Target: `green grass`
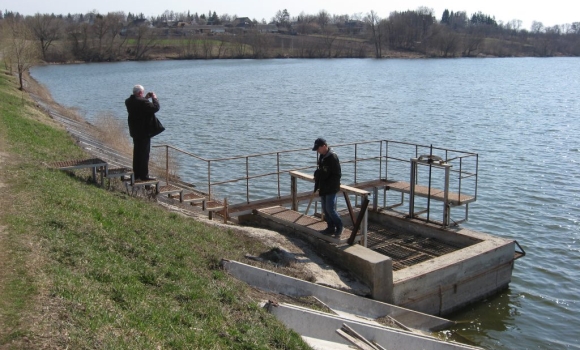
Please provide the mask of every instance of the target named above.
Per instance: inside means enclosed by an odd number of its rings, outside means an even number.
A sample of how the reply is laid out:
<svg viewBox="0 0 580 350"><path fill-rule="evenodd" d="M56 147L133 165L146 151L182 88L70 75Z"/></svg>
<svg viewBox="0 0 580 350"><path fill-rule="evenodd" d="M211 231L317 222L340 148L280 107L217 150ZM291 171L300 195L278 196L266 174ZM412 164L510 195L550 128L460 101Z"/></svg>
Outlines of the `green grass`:
<svg viewBox="0 0 580 350"><path fill-rule="evenodd" d="M46 123L47 117L35 110L32 103L17 93L14 78L1 74L0 79L0 125L1 151L9 154L10 161L0 165L1 180L9 190L0 201L0 226L4 227L0 240L0 268L0 348L147 349L308 349L297 333L288 330L247 296L249 287L227 275L219 266L221 258L241 260L246 253L256 255L271 249L234 231L209 227L191 219L165 210L150 201L103 189L90 183L88 173L69 174L47 168L41 162L86 157L64 131Z"/></svg>

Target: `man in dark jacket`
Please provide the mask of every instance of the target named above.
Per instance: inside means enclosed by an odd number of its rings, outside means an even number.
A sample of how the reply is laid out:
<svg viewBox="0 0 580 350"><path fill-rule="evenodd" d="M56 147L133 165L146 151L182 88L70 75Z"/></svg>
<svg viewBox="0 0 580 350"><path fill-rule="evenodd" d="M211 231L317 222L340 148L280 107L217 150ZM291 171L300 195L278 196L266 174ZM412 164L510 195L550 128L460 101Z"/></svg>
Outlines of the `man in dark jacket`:
<svg viewBox="0 0 580 350"><path fill-rule="evenodd" d="M125 102L128 114L128 122L130 135L133 139L134 148L133 153L133 168L135 179L143 181L154 180L155 178L149 176L148 166L150 154L151 137L151 131L155 122L155 113L159 111L160 107L159 102L154 92L149 92L144 96L144 88L140 85L135 85L133 89L133 93ZM148 101L150 97L153 101Z"/></svg>
<svg viewBox="0 0 580 350"><path fill-rule="evenodd" d="M318 168L315 174L316 182L321 200L321 204L327 226L327 228L320 233L327 234L331 234L340 235L343 230L343 224L341 219L336 210L336 202L337 194L340 190L341 168L338 156L331 149L323 138L319 138L315 140L313 151L317 151L319 155L318 160Z"/></svg>

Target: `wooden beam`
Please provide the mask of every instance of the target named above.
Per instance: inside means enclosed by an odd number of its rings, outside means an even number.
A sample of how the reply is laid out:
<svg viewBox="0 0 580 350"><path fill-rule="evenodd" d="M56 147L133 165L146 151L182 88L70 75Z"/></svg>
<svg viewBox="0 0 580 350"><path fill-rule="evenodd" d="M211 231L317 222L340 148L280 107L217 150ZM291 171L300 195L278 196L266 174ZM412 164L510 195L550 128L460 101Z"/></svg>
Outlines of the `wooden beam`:
<svg viewBox="0 0 580 350"><path fill-rule="evenodd" d="M364 197L362 202L361 204L361 208L352 232L350 238L348 239L348 243L349 245L353 245L355 241L356 236L366 212L368 207L369 201L368 197Z"/></svg>

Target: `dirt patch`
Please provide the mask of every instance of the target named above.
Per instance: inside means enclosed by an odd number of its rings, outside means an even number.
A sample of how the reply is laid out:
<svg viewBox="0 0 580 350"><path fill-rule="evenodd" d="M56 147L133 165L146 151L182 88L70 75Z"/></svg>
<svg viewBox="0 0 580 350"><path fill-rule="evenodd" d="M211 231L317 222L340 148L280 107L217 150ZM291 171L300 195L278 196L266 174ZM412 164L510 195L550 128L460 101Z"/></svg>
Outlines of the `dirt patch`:
<svg viewBox="0 0 580 350"><path fill-rule="evenodd" d="M3 288L6 284L7 273L8 269L7 238L5 232L5 228L2 224L2 219L4 215L4 211L9 205L7 198L4 194L8 192L7 184L3 183L5 168L5 163L8 158L8 154L5 152L6 148L5 137L0 134L0 191L3 195L0 196L0 295L4 295ZM0 313L0 336L2 336L4 330L6 329L4 317Z"/></svg>
<svg viewBox="0 0 580 350"><path fill-rule="evenodd" d="M370 295L370 288L354 279L348 272L340 270L322 258L312 249L308 243L295 237L270 230L224 223L217 220L209 220L206 213L200 213L194 217L205 224L235 231L253 239L257 239L272 249L257 256L246 256L247 260L241 262L289 276L358 295L365 296ZM188 216L192 216L191 212L173 204L161 202L159 203L169 210L181 213Z"/></svg>

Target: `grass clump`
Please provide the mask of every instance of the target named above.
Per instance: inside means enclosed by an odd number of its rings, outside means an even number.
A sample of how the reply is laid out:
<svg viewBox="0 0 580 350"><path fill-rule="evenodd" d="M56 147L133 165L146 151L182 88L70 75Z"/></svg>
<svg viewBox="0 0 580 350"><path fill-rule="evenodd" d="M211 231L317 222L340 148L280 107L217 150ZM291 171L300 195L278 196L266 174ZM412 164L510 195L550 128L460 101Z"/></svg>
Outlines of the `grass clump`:
<svg viewBox="0 0 580 350"><path fill-rule="evenodd" d="M0 202L0 348L152 349L308 349L298 334L287 329L248 297L246 285L229 277L218 265L221 258L242 259L245 254L257 255L270 249L233 231L210 227L175 213L171 213L152 203L117 192L106 191L90 183L89 176L79 176L49 169L41 163L86 157L63 130L55 127L29 100L18 95L13 78L3 74L0 79L0 177L5 194Z"/></svg>

